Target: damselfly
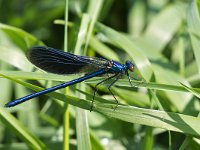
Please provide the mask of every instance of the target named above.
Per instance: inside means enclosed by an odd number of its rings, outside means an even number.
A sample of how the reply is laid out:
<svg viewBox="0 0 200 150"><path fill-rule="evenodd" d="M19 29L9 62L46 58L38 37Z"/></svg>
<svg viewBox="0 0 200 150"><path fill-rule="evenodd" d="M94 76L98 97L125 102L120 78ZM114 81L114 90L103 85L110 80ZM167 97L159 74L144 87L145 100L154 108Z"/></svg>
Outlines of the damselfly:
<svg viewBox="0 0 200 150"><path fill-rule="evenodd" d="M112 76L110 76L100 82L96 84L92 102L91 109L92 111L93 107L93 104L96 92L97 92L97 86L104 82L113 78L115 78L108 87L108 89L115 99L118 105L118 102L114 95L110 89L113 84L119 79L121 75L127 75L129 81L131 85L132 86L130 77L128 71L134 72L134 65L131 61L126 61L124 65L116 61L112 60L107 60L102 58L94 57L81 56L72 54L67 52L63 52L63 51L48 47L38 46L34 46L36 47L31 48L27 55L27 57L31 63L43 70L52 73L65 75L66 74L70 74L85 73L85 75L79 78L54 86L38 92L31 94L15 100L9 102L4 106L7 107L12 107L24 102L35 97L52 92L53 91L75 84L94 77L108 73L108 74L112 74Z"/></svg>

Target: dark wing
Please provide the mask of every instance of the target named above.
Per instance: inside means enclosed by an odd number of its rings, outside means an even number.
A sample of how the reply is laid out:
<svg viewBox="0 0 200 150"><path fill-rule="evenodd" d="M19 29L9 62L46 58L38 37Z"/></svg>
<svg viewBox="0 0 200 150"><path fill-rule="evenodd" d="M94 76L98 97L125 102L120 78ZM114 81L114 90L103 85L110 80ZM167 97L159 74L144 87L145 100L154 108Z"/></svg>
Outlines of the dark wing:
<svg viewBox="0 0 200 150"><path fill-rule="evenodd" d="M66 74L85 73L92 72L106 67L108 64L108 60L101 58L93 57L89 57L76 55L56 49L48 47L36 46L34 47L32 47L28 52L27 57L31 63L45 71L57 74Z"/></svg>

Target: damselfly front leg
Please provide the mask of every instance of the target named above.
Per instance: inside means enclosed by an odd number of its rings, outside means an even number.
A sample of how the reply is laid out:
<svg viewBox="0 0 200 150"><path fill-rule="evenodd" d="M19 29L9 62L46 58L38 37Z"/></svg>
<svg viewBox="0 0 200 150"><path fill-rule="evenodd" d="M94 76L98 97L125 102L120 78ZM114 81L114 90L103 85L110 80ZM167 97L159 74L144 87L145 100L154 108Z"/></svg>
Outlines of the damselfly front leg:
<svg viewBox="0 0 200 150"><path fill-rule="evenodd" d="M119 77L120 79L121 74L116 74L116 78L108 87L108 89L114 98L116 102L116 106L114 107L114 111L116 109L119 103L118 101L111 90L111 86L115 83L116 83L117 80L118 82Z"/></svg>
<svg viewBox="0 0 200 150"><path fill-rule="evenodd" d="M93 97L92 103L90 111L91 112L93 108L94 99L97 91L98 91L98 88L97 87L104 82L109 80L117 76L119 74L114 74L114 75L107 78L101 81L95 85L95 87ZM111 93L113 96L112 92ZM114 98L115 98L115 97L114 96Z"/></svg>

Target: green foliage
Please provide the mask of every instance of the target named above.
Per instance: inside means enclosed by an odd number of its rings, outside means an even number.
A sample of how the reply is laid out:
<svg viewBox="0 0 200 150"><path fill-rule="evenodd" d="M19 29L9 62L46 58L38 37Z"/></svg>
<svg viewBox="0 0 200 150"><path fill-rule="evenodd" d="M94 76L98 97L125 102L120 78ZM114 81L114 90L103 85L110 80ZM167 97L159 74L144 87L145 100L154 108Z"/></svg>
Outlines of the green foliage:
<svg viewBox="0 0 200 150"><path fill-rule="evenodd" d="M159 1L148 0L124 1L103 0L73 1L50 0L46 1L31 1L24 3L14 1L0 1L0 82L1 95L0 110L0 149L92 149L96 150L113 149L200 149L199 141L200 135L200 120L199 115L200 105L199 101L200 95L200 31L199 4L196 0L183 2L163 0ZM78 77L78 75L64 76L46 73L35 68L26 58L26 53L29 48L35 45L45 45L43 44L82 55L96 56L116 60L122 63L127 59L133 61L136 67L135 72L130 74L135 87L131 87L126 77L118 81L111 89L119 101L119 104L115 110L116 103L106 87L110 82L98 87L98 95L95 99L93 112L89 112L93 95L93 88L95 84L102 80L102 77L97 77L80 84L36 98L13 108L3 108L3 105L9 101L43 89Z"/></svg>

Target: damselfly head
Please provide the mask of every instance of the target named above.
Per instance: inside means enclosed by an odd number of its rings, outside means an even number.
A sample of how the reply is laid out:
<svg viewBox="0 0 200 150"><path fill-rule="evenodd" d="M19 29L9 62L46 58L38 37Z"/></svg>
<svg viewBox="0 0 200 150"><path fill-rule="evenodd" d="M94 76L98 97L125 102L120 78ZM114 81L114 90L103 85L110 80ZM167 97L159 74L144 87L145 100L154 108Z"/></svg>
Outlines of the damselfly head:
<svg viewBox="0 0 200 150"><path fill-rule="evenodd" d="M129 69L132 73L134 70L134 64L130 61L126 61L125 64L128 70Z"/></svg>

